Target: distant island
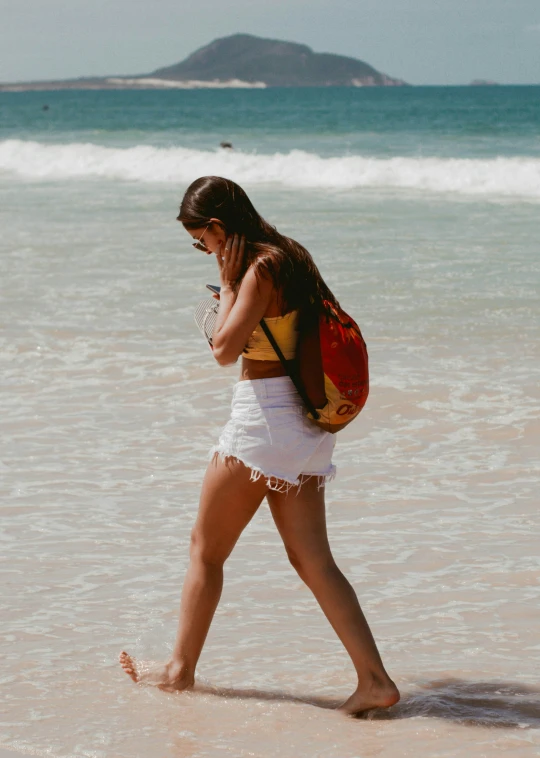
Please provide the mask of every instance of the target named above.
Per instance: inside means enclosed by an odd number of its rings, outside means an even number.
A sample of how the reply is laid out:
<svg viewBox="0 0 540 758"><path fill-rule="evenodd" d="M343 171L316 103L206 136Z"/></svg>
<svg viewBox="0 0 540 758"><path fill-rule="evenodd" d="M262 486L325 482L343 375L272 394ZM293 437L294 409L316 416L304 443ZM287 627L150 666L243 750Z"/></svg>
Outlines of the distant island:
<svg viewBox="0 0 540 758"><path fill-rule="evenodd" d="M125 76L89 77L67 80L0 84L0 91L13 91L77 89L173 89L222 88L313 87L344 87L408 86L403 80L390 77L358 59L327 53L315 53L306 45L263 38L246 34L237 34L215 40L196 51L181 62L146 74Z"/></svg>
<svg viewBox="0 0 540 758"><path fill-rule="evenodd" d="M469 86L500 86L498 82L490 80L480 79L476 79L471 82Z"/></svg>

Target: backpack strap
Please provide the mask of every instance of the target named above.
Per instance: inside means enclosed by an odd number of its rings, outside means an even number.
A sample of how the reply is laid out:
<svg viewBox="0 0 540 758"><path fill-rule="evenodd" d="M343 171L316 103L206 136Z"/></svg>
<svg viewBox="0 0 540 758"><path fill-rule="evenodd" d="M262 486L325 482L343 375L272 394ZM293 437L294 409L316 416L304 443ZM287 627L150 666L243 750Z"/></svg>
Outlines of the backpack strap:
<svg viewBox="0 0 540 758"><path fill-rule="evenodd" d="M297 372L293 361L288 361L285 357L267 324L264 319L261 319L260 324L266 336L280 360L287 374L290 378L312 417L316 420L320 420L320 415L311 402L302 384Z"/></svg>

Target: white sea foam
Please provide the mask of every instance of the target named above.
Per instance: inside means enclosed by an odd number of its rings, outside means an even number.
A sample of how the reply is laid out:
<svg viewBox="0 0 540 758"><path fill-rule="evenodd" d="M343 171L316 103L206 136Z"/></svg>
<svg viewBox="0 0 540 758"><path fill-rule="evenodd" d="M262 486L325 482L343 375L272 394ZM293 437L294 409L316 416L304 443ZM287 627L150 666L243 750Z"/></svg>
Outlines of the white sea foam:
<svg viewBox="0 0 540 758"><path fill-rule="evenodd" d="M383 188L406 189L474 195L495 195L540 200L540 158L500 157L492 159L456 159L400 157L378 158L355 155L339 157L325 157L296 149L287 153L261 154L232 151L205 151L180 147L162 148L141 145L128 148L114 148L91 144L45 144L31 141L7 140L0 143L0 170L31 179L63 179L87 177L146 182L188 182L201 175L210 174L225 175L241 183L252 184L275 183L290 187L322 189Z"/></svg>

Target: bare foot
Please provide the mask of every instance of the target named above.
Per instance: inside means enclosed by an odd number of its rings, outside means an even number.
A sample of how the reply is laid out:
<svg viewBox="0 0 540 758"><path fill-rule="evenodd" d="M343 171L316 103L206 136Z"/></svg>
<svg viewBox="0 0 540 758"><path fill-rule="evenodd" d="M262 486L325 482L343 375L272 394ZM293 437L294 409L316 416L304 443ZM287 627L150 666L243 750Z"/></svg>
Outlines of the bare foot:
<svg viewBox="0 0 540 758"><path fill-rule="evenodd" d="M191 688L194 684L194 679L193 675L187 673L182 664L172 661L165 664L157 665L149 665L145 663L137 661L123 650L119 657L120 663L123 669L134 682L154 686L166 691L181 691Z"/></svg>
<svg viewBox="0 0 540 758"><path fill-rule="evenodd" d="M367 685L359 685L357 690L337 709L349 715L355 715L376 708L385 708L396 704L400 698L400 694L394 683L389 678L385 684L374 681Z"/></svg>

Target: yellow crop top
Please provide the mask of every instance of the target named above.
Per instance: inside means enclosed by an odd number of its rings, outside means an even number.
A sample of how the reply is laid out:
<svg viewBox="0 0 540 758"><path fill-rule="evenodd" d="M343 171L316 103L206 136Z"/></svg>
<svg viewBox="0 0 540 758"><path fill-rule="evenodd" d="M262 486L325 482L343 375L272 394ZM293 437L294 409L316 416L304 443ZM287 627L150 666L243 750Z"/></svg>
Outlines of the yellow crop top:
<svg viewBox="0 0 540 758"><path fill-rule="evenodd" d="M279 346L285 358L289 360L294 359L298 340L297 324L298 320L298 310L294 310L282 316L266 318L264 320ZM243 352L246 357L253 360L264 360L275 361L279 359L259 323L251 335Z"/></svg>

